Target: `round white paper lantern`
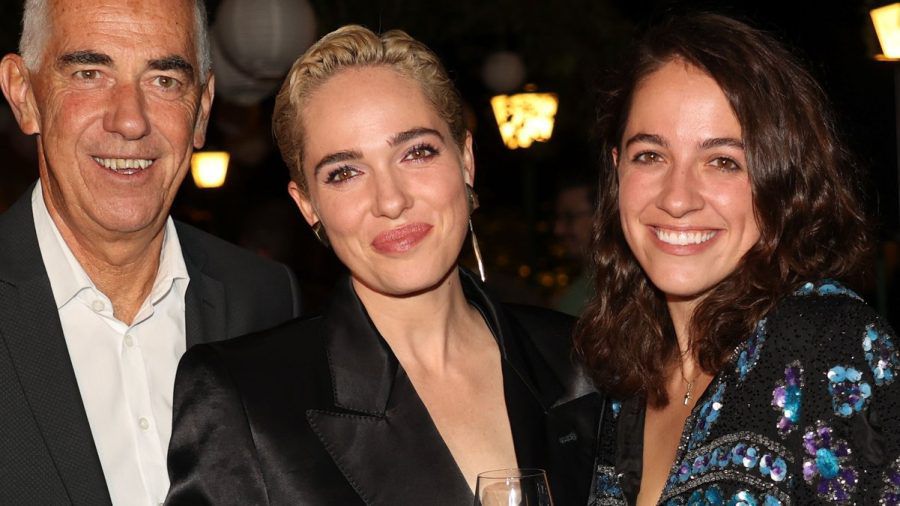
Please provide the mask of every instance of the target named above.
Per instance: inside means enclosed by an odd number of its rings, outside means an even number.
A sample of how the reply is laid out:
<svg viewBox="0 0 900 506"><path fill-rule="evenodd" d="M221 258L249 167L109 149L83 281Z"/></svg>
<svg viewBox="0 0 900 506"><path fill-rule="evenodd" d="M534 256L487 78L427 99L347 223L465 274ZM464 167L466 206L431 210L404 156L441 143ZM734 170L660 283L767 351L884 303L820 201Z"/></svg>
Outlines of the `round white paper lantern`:
<svg viewBox="0 0 900 506"><path fill-rule="evenodd" d="M217 40L212 37L211 44L211 53L216 86L216 96L238 105L247 106L256 104L275 93L280 84L280 79L257 79L245 74L235 67L224 55Z"/></svg>
<svg viewBox="0 0 900 506"><path fill-rule="evenodd" d="M482 68L482 77L486 86L496 93L503 93L515 90L524 82L526 71L522 58L516 53L509 51L497 51L488 56Z"/></svg>
<svg viewBox="0 0 900 506"><path fill-rule="evenodd" d="M306 0L224 0L218 8L213 32L226 56L235 67L250 77L261 79L274 79L283 77L293 63L314 41L316 34L315 13Z"/></svg>

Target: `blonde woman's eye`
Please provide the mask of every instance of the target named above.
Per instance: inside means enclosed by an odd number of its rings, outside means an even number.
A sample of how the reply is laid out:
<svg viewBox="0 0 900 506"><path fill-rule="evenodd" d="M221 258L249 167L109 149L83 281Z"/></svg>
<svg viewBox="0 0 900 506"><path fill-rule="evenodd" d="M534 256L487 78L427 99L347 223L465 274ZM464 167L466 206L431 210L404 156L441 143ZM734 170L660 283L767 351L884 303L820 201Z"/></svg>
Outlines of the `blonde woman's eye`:
<svg viewBox="0 0 900 506"><path fill-rule="evenodd" d="M440 152L434 147L429 144L420 144L409 149L403 159L406 161L417 160L425 160L437 155Z"/></svg>
<svg viewBox="0 0 900 506"><path fill-rule="evenodd" d="M358 171L350 166L343 166L337 168L327 174L326 181L327 184L338 184L349 180L358 175Z"/></svg>

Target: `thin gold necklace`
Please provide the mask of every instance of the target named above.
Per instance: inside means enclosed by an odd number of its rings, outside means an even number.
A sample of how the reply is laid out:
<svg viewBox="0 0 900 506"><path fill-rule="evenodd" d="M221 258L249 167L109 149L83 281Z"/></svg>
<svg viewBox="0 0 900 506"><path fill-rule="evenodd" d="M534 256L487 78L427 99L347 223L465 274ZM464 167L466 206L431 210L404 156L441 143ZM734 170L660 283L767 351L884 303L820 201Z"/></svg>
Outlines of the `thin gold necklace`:
<svg viewBox="0 0 900 506"><path fill-rule="evenodd" d="M683 405L688 406L692 398L692 393L694 385L696 381L699 376L699 373L695 376L693 380L688 380L684 372L684 364L683 360L680 364L680 372L683 382L685 383L686 389L683 399Z"/></svg>

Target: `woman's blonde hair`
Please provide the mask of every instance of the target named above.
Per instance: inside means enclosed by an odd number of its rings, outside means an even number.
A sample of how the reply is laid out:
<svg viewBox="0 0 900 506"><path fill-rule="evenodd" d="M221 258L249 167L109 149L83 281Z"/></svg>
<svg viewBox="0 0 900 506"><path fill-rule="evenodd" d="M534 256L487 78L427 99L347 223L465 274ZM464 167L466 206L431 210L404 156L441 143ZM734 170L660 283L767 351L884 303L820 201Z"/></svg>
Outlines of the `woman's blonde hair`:
<svg viewBox="0 0 900 506"><path fill-rule="evenodd" d="M305 194L308 190L302 167L304 156L304 126L301 113L310 96L330 78L345 69L373 66L385 66L418 83L424 94L440 117L447 122L451 135L459 147L463 145L466 135L460 96L439 59L427 46L400 30L391 30L379 36L367 28L357 25L347 25L327 34L310 47L293 65L277 96L273 116L273 132L282 156L290 171L291 178Z"/></svg>

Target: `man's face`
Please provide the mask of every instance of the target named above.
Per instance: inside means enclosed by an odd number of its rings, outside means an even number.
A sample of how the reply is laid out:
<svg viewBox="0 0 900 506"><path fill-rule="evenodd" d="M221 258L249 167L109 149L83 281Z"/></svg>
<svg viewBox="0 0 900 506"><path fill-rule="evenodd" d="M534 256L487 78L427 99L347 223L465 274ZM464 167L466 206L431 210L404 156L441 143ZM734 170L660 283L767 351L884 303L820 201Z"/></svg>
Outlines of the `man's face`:
<svg viewBox="0 0 900 506"><path fill-rule="evenodd" d="M16 114L25 133L38 133L40 175L49 209L78 240L119 239L135 233L157 233L162 227L179 186L189 166L192 149L202 147L213 92L212 83L200 84L192 2L188 0L55 0L50 6L50 26L39 67L26 74L31 89L24 96L26 112Z"/></svg>

